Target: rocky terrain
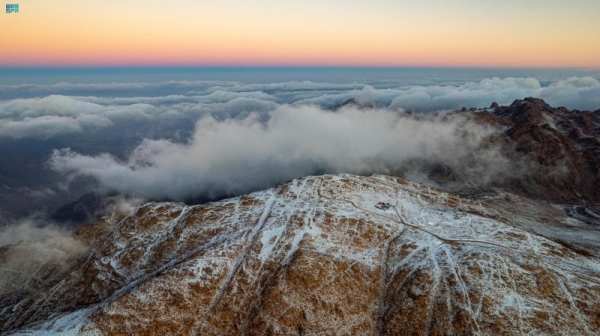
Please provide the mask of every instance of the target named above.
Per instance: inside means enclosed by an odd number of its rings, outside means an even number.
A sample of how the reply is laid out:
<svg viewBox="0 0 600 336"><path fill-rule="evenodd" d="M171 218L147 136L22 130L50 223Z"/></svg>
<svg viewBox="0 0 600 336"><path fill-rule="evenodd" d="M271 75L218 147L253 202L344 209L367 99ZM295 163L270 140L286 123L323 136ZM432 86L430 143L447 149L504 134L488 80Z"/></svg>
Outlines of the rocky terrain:
<svg viewBox="0 0 600 336"><path fill-rule="evenodd" d="M138 207L126 216L111 215L79 230L76 235L90 246L62 271L49 276L35 287L4 295L0 309L0 325L5 332L16 334L41 334L52 333L97 335L168 334L297 334L330 335L334 334L475 335L553 334L592 335L600 333L600 243L598 226L567 215L564 209L501 191L477 198L465 198L398 178L375 176L333 175L296 179L280 187L214 203L192 206L176 203L151 203ZM578 248L560 239L578 241Z"/></svg>
<svg viewBox="0 0 600 336"><path fill-rule="evenodd" d="M0 289L0 334L33 335L59 334L104 335L235 335L239 334L348 335L600 335L600 123L600 111L582 111L553 108L540 99L528 98L504 106L456 111L497 130L483 145L500 147L504 156L528 169L529 173L475 186L449 167L431 165L429 183L421 184L390 176L322 175L296 179L272 189L210 203L194 205L168 202L148 203L127 212L111 214L79 229L74 236L87 247L64 262L49 261L34 268L1 269L14 274L14 286ZM60 213L67 220L75 214L90 214L97 201L91 196L63 207ZM19 244L0 247L0 263L10 259L19 249Z"/></svg>
<svg viewBox="0 0 600 336"><path fill-rule="evenodd" d="M535 174L499 187L534 197L560 203L600 203L600 142L600 110L593 112L589 111L569 110L563 107L553 108L542 100L535 98L526 98L522 100L516 100L509 106L492 105L489 112L477 113L477 117L484 122L505 127L504 135L510 139L507 143L514 147L515 153L505 151L509 156L519 154L535 163Z"/></svg>

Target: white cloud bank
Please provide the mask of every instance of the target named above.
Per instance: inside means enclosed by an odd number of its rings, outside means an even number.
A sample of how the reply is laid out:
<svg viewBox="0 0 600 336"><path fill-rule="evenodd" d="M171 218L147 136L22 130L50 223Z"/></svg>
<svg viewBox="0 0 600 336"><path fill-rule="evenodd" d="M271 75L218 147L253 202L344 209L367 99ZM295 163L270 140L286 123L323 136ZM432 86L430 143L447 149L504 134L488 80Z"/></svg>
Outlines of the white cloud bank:
<svg viewBox="0 0 600 336"><path fill-rule="evenodd" d="M427 112L455 110L465 107L476 107L481 108L488 107L493 101L503 105L508 105L515 100L531 96L545 99L551 106L565 106L571 109L585 109L592 110L600 108L600 83L597 79L590 77L568 79L555 82L547 86L542 86L538 80L533 78L496 78L484 79L479 82L472 82L456 86L416 86L393 89L376 89L370 86L366 86L361 90L353 90L338 94L328 94L314 98L299 100L294 104L315 104L326 107L338 105L352 98L363 106L376 106L407 110L418 112Z"/></svg>
<svg viewBox="0 0 600 336"><path fill-rule="evenodd" d="M360 110L355 108L348 108L335 112L326 111L314 106L295 107L284 105L271 112L267 123L262 122L259 114L252 114L243 119L228 119L220 121L208 116L197 122L194 136L187 143L179 144L164 140L144 140L124 163L107 154L92 156L81 155L67 149L55 151L49 162L52 168L60 173L93 176L107 189L130 195L155 199L166 198L182 200L192 196L217 197L241 194L270 187L294 178L317 173L395 173L413 161L447 164L476 181L484 183L489 179L507 175L509 162L495 150L478 151L479 145L493 130L472 123L460 116L413 117L383 109Z"/></svg>
<svg viewBox="0 0 600 336"><path fill-rule="evenodd" d="M516 99L532 96L541 98L554 106L565 106L571 109L583 109L594 110L600 108L600 82L593 77L571 78L557 81L543 87L535 78L495 78L457 85L405 86L394 88L378 89L368 85L332 85L308 82L295 82L268 84L255 84L223 83L200 92L189 91L185 94L145 97L72 97L53 95L41 98L17 99L0 102L0 136L19 138L27 137L48 138L56 135L79 133L134 121L148 122L179 118L190 118L192 122L211 113L216 119L245 117L252 112L266 114L283 105L290 104L297 106L316 105L326 109L335 107L353 98L361 106L384 108L397 111L408 110L418 112L427 112L457 110L463 107L488 107L493 101L505 106ZM145 87L140 82L135 87Z"/></svg>

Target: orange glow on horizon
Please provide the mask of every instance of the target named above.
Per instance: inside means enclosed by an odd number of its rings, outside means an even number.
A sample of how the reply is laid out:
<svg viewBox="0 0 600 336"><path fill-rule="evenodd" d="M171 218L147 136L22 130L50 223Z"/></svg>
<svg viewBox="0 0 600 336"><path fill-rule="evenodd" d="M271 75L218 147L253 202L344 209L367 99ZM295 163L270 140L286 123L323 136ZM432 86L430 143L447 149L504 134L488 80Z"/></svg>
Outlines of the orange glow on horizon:
<svg viewBox="0 0 600 336"><path fill-rule="evenodd" d="M576 20L560 8L541 13L504 10L487 5L476 8L463 0L433 1L437 5L402 5L386 2L376 5L363 0L350 4L336 0L300 4L283 1L279 3L263 0L264 6L246 4L240 1L226 0L212 4L194 4L180 1L170 2L165 6L156 1L133 1L123 4L111 0L103 2L87 1L76 3L59 0L51 2L28 0L20 2L21 10L18 15L2 14L0 21L0 66L199 66L203 65L294 66L430 66L479 67L600 67L600 39L594 37L600 29L600 2L588 0L573 0L592 7L575 10ZM479 11L495 10L494 15L483 16Z"/></svg>

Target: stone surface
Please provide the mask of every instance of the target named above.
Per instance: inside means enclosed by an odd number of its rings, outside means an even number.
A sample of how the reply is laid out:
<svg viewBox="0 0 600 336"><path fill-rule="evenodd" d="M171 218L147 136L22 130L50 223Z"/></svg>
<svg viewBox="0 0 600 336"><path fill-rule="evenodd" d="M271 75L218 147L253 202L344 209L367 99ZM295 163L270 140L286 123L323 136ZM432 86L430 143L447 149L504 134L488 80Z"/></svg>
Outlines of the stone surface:
<svg viewBox="0 0 600 336"><path fill-rule="evenodd" d="M590 111L569 110L563 107L554 108L539 98L526 98L522 100L516 100L509 106L496 107L493 113L495 120L486 117L487 122L494 125L501 124L507 125L508 129L503 133L511 139L515 152L504 151L515 159L521 154L535 163L536 173L532 176L499 187L530 196L560 203L578 203L587 202L600 204L600 115Z"/></svg>
<svg viewBox="0 0 600 336"><path fill-rule="evenodd" d="M12 333L114 335L150 334L203 335L259 334L322 335L516 335L596 335L600 333L600 239L597 225L567 214L562 208L497 190L475 198L465 198L397 178L378 176L333 175L298 179L276 188L205 205L189 206L178 203L149 203L124 216L109 216L82 228L76 236L89 243L88 251L50 278L36 291L25 291L0 298L0 329Z"/></svg>

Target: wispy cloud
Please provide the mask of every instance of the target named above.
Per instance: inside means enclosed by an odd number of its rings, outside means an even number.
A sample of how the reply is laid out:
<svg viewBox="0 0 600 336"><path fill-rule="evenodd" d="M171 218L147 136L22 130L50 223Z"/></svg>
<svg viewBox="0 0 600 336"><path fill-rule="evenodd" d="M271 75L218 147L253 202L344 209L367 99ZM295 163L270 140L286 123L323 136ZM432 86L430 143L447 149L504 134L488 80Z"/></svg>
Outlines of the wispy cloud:
<svg viewBox="0 0 600 336"><path fill-rule="evenodd" d="M24 289L31 289L30 287L35 286L40 279L63 266L70 258L83 252L87 248L83 242L72 237L72 231L56 225L46 223L34 217L21 219L17 222L10 223L6 226L0 228L0 246L13 245L0 253L0 297L8 293Z"/></svg>

